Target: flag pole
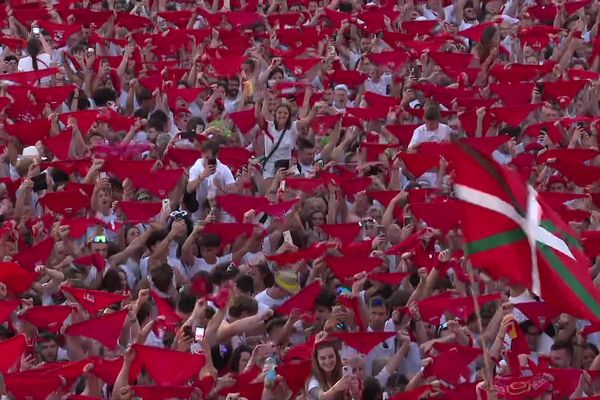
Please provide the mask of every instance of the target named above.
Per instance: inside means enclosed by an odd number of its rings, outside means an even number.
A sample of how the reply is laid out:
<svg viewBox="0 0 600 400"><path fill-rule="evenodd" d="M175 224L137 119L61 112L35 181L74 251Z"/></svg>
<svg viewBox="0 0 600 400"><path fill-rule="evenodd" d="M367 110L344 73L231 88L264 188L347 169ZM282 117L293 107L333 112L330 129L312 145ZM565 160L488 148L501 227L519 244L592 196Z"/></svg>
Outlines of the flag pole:
<svg viewBox="0 0 600 400"><path fill-rule="evenodd" d="M474 309L478 326L480 333L480 340L483 351L484 365L484 371L483 378L487 388L492 388L492 369L493 365L490 358L483 332L483 325L481 315L480 306L478 302L478 290L475 290L475 281L473 265L467 259L466 264L470 282L470 293L471 293L474 305Z"/></svg>

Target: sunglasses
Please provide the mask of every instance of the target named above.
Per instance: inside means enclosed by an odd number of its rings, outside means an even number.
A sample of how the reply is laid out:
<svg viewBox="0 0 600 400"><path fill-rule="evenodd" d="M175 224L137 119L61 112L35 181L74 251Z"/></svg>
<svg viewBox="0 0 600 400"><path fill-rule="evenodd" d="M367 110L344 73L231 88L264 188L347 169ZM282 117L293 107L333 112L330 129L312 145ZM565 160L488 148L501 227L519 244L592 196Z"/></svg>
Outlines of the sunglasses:
<svg viewBox="0 0 600 400"><path fill-rule="evenodd" d="M93 236L92 243L107 243L107 239L106 236L102 235L98 235L94 237Z"/></svg>
<svg viewBox="0 0 600 400"><path fill-rule="evenodd" d="M385 305L385 301L382 299L374 299L370 302L370 306L372 307L376 307L383 306Z"/></svg>
<svg viewBox="0 0 600 400"><path fill-rule="evenodd" d="M174 211L170 213L170 217L174 219L181 219L185 218L188 214L187 211L177 210L179 211Z"/></svg>

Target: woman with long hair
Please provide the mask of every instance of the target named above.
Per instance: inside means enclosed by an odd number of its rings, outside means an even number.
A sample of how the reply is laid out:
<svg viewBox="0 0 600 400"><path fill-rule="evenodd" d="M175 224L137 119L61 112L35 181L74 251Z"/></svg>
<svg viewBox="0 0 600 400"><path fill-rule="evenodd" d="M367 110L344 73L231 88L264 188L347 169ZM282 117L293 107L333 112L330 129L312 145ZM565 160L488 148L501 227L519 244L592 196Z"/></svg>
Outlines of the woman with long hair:
<svg viewBox="0 0 600 400"><path fill-rule="evenodd" d="M317 337L312 355L312 361L313 375L307 385L307 398L310 400L343 400L355 398L359 398L359 388L358 377L353 374L344 374L342 371L342 361L334 342L328 339L324 333L320 333Z"/></svg>
<svg viewBox="0 0 600 400"><path fill-rule="evenodd" d="M41 70L49 68L51 61L51 57L47 54L43 52L42 44L38 38L32 38L27 42L26 49L28 56L21 58L18 63L18 71L25 72Z"/></svg>

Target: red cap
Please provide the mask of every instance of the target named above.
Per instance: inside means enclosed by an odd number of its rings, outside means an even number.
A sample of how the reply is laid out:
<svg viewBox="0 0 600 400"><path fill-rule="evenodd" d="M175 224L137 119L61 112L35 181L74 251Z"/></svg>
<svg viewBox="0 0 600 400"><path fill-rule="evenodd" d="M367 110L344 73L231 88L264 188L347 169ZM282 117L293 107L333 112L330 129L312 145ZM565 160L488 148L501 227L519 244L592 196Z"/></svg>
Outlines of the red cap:
<svg viewBox="0 0 600 400"><path fill-rule="evenodd" d="M0 373L6 373L14 368L21 358L27 348L27 342L26 338L24 334L20 334L18 335L6 340L0 341L0 353L3 355L0 359Z"/></svg>
<svg viewBox="0 0 600 400"><path fill-rule="evenodd" d="M401 69L407 61L408 61L409 57L407 53L403 51L385 51L387 52L375 53L371 53L367 54L367 58L374 64L382 67L386 67L392 71L397 71Z"/></svg>
<svg viewBox="0 0 600 400"><path fill-rule="evenodd" d="M561 314L555 310L546 302L527 302L525 303L521 303L515 304L515 307L519 309L531 322L539 328L541 332L544 332L552 322L554 318Z"/></svg>
<svg viewBox="0 0 600 400"><path fill-rule="evenodd" d="M159 214L162 208L162 202L144 202L124 201L120 201L118 205L121 210L125 215L128 221L143 222L149 221L152 218Z"/></svg>
<svg viewBox="0 0 600 400"><path fill-rule="evenodd" d="M19 317L20 319L28 322L40 330L48 331L55 334L59 332L64 322L71 313L72 309L70 306L54 305L48 306L36 306L28 309Z"/></svg>
<svg viewBox="0 0 600 400"><path fill-rule="evenodd" d="M286 188L290 188L292 189L299 190L307 194L311 194L317 190L320 187L324 186L326 183L322 180L314 178L290 178L285 180Z"/></svg>
<svg viewBox="0 0 600 400"><path fill-rule="evenodd" d="M20 399L43 400L47 399L49 395L58 390L62 386L62 381L58 375L54 375L46 374L33 370L28 372L10 373L4 374L5 385L8 393L12 394L15 399Z"/></svg>
<svg viewBox="0 0 600 400"><path fill-rule="evenodd" d="M383 259L376 257L347 257L349 256L336 257L328 256L325 260L326 264L338 279L342 281L364 271L366 272L370 272L375 268L381 266Z"/></svg>
<svg viewBox="0 0 600 400"><path fill-rule="evenodd" d="M360 224L356 223L349 223L345 224L325 224L320 226L321 229L331 237L337 238L341 240L342 244L346 245L350 243L355 241L361 230Z"/></svg>
<svg viewBox="0 0 600 400"><path fill-rule="evenodd" d="M67 295L72 296L90 315L94 315L108 307L116 303L119 303L128 297L126 296L99 290L83 289L66 286L62 286L61 290Z"/></svg>
<svg viewBox="0 0 600 400"><path fill-rule="evenodd" d="M42 197L40 198L40 202L43 206L56 213L64 215L74 214L83 208L87 208L90 207L90 198L78 191L64 191L62 192L51 192L47 193Z"/></svg>
<svg viewBox="0 0 600 400"><path fill-rule="evenodd" d="M157 384L162 386L169 385L181 385L185 384L192 378L198 375L205 363L205 356L142 345L134 344L133 346L136 357L134 364L141 364Z"/></svg>
<svg viewBox="0 0 600 400"><path fill-rule="evenodd" d="M257 123L256 117L256 113L254 109L249 109L235 112L227 114L227 115L234 123L238 128L242 134L248 133L251 129L255 127Z"/></svg>
<svg viewBox="0 0 600 400"><path fill-rule="evenodd" d="M220 208L234 217L236 221L243 222L243 215L250 210L255 210L266 209L269 205L268 200L264 197L245 196L234 194L228 194L226 195L222 195L216 196L216 200Z"/></svg>
<svg viewBox="0 0 600 400"><path fill-rule="evenodd" d="M322 286L321 282L317 280L302 289L302 290L275 309L275 312L282 315L289 315L294 309L298 309L302 312L307 311L312 311L316 299L320 294L322 290Z"/></svg>
<svg viewBox="0 0 600 400"><path fill-rule="evenodd" d="M330 335L337 338L347 345L366 355L376 346L380 343L396 335L396 332L335 332Z"/></svg>
<svg viewBox="0 0 600 400"><path fill-rule="evenodd" d="M37 81L42 79L53 75L59 72L59 68L48 68L35 71L24 72L20 72L2 75L3 80L5 80L23 85L30 85Z"/></svg>
<svg viewBox="0 0 600 400"><path fill-rule="evenodd" d="M46 264L51 254L54 247L55 241L53 237L49 236L48 238L27 249L22 249L18 254L13 257L13 261L17 262L23 267L32 271L37 265Z"/></svg>
<svg viewBox="0 0 600 400"><path fill-rule="evenodd" d="M29 270L22 267L15 262L2 262L0 265L0 281L6 285L9 292L15 295L17 295L29 289L31 285L37 278L37 274Z"/></svg>
<svg viewBox="0 0 600 400"><path fill-rule="evenodd" d="M498 121L504 122L511 126L519 126L530 113L538 109L542 104L523 104L514 106L500 107L492 108L490 111L495 117Z"/></svg>
<svg viewBox="0 0 600 400"><path fill-rule="evenodd" d="M220 237L221 243L222 246L228 244L234 243L240 236L250 237L256 225L252 224L234 223L210 223L205 226L201 232L201 234L214 234Z"/></svg>
<svg viewBox="0 0 600 400"><path fill-rule="evenodd" d="M531 101L531 97L535 84L530 82L515 82L513 83L496 83L490 85L490 91L496 94L506 106L510 106L520 104L529 104Z"/></svg>
<svg viewBox="0 0 600 400"><path fill-rule="evenodd" d="M176 163L181 167L190 167L202 156L202 152L196 149L188 148L171 147L167 150L165 158Z"/></svg>
<svg viewBox="0 0 600 400"><path fill-rule="evenodd" d="M12 314L15 310L20 304L20 302L15 300L5 300L0 302L0 324L3 323L9 319L12 315Z"/></svg>
<svg viewBox="0 0 600 400"><path fill-rule="evenodd" d="M49 133L51 125L49 120L45 119L40 119L38 120L34 120L30 122L19 122L11 125L9 124L4 124L5 129L10 136L16 137L19 141L25 145L35 145L36 142L45 138Z"/></svg>
<svg viewBox="0 0 600 400"><path fill-rule="evenodd" d="M103 315L99 317L91 319L71 325L65 330L65 335L80 336L96 340L105 346L111 349L115 349L118 345L118 339L121 333L126 318L129 311L125 309L123 310Z"/></svg>
<svg viewBox="0 0 600 400"><path fill-rule="evenodd" d="M222 147L219 151L219 160L233 171L237 171L244 165L248 163L253 154L252 152L240 147Z"/></svg>
<svg viewBox="0 0 600 400"><path fill-rule="evenodd" d="M431 170L439 165L439 156L435 156L431 155L414 153L400 153L399 156L403 161L406 167L414 176L418 178L426 172Z"/></svg>
<svg viewBox="0 0 600 400"><path fill-rule="evenodd" d="M131 388L137 395L146 400L164 400L176 398L190 398L195 389L195 386L132 386Z"/></svg>

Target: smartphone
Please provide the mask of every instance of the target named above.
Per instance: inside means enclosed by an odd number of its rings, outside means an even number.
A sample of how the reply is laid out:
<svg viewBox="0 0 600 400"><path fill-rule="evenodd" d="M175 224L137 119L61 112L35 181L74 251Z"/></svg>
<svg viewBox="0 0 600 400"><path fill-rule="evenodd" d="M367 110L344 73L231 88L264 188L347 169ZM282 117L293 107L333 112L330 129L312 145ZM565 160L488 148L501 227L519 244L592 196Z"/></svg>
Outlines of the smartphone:
<svg viewBox="0 0 600 400"><path fill-rule="evenodd" d="M215 159L209 159L207 163L209 167L210 166L216 166L217 160Z"/></svg>
<svg viewBox="0 0 600 400"><path fill-rule="evenodd" d="M98 177L100 178L98 179L103 179L108 178L108 174L105 172L100 172Z"/></svg>
<svg viewBox="0 0 600 400"><path fill-rule="evenodd" d="M38 27L33 27L32 29L32 33L35 35L39 35L40 33L40 28Z"/></svg>
<svg viewBox="0 0 600 400"><path fill-rule="evenodd" d="M382 400L389 400L389 394L387 392L383 392L382 395Z"/></svg>
<svg viewBox="0 0 600 400"><path fill-rule="evenodd" d="M288 160L278 160L274 163L274 167L275 171L279 171L277 170L284 168L282 169L288 170L290 167L290 161Z"/></svg>
<svg viewBox="0 0 600 400"><path fill-rule="evenodd" d="M346 365L342 367L342 372L343 376L348 376L352 375L352 369L351 367Z"/></svg>
<svg viewBox="0 0 600 400"><path fill-rule="evenodd" d="M382 236L385 235L385 227L380 225L378 225L377 228L377 234L378 236Z"/></svg>
<svg viewBox="0 0 600 400"><path fill-rule="evenodd" d="M194 340L197 342L202 341L204 338L205 332L205 328L201 327L196 327L195 331Z"/></svg>
<svg viewBox="0 0 600 400"><path fill-rule="evenodd" d="M95 53L95 49L91 47L90 46L87 50L88 54L92 54Z"/></svg>
<svg viewBox="0 0 600 400"><path fill-rule="evenodd" d="M167 198L162 200L162 204L164 209L170 208L170 199Z"/></svg>
<svg viewBox="0 0 600 400"><path fill-rule="evenodd" d="M277 376L276 369L275 370L277 363L274 357L268 357L265 364L269 365L269 369L265 375L264 381L265 387L272 389L275 385Z"/></svg>
<svg viewBox="0 0 600 400"><path fill-rule="evenodd" d="M34 192L38 192L40 191L47 190L47 185L46 174L47 173L43 172L42 173L30 179L32 180L34 184L33 189Z"/></svg>
<svg viewBox="0 0 600 400"><path fill-rule="evenodd" d="M289 230L287 230L283 232L283 238L284 242L292 245L294 244L293 239Z"/></svg>

